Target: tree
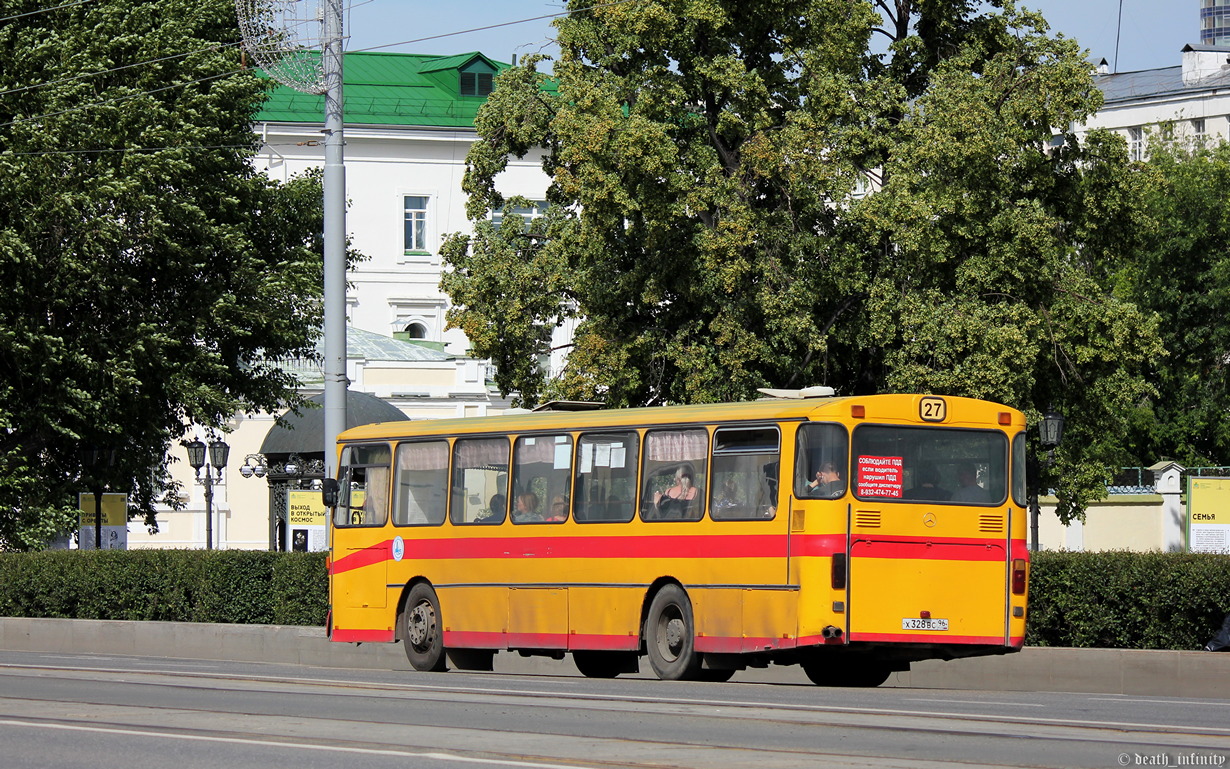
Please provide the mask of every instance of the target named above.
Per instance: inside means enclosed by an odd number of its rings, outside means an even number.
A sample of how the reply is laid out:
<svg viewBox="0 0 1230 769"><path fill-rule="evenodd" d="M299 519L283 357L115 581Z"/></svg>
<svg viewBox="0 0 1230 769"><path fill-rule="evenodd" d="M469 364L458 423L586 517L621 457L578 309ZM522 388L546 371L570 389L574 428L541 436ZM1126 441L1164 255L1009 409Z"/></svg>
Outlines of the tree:
<svg viewBox="0 0 1230 769"><path fill-rule="evenodd" d="M280 187L254 172L248 161L257 146L250 126L267 84L241 64L233 5L227 0L111 0L40 10L44 2L0 1L0 43L12 54L0 75L0 282L8 289L0 320L0 549L36 546L67 524L74 493L92 478L78 451L84 445L118 449L116 465L101 472L112 489L131 492L131 510L152 520L154 502L175 490L165 486L165 453L190 422L221 430L236 411L279 410L295 400L293 378L269 361L311 354L320 319L320 185L309 176Z"/></svg>
<svg viewBox="0 0 1230 769"><path fill-rule="evenodd" d="M558 22L561 57L548 90L533 58L504 74L480 117L465 183L476 234L447 242L445 287L457 305L450 318L470 336L475 352L498 362L497 384L531 403L543 395L602 399L614 406L744 399L760 386L835 385L844 395L905 390L985 397L1018 406L1034 417L1051 405L1068 412L1069 436L1050 479L1061 489L1060 517L1077 515L1089 499L1102 493L1106 465L1118 463L1125 413L1149 392L1140 367L1159 350L1155 320L1109 290L1111 271L1137 237L1134 222L1137 185L1121 141L1100 133L1053 142L1052 127L1079 124L1100 106L1087 64L1073 42L1049 37L1042 17L1004 2L1002 12L980 12L974 2L894 3L839 0L791 0L771 4L659 0L581 10ZM486 211L506 206L496 184L509 156L521 156L542 146L551 207L536 236L486 221ZM550 383L533 360L545 351L548 329L568 317L580 319L565 371ZM871 50L873 29L892 38L887 54Z"/></svg>
<svg viewBox="0 0 1230 769"><path fill-rule="evenodd" d="M1230 256L1225 245L1230 237L1230 211L1226 208L1230 187L1230 147L1223 143L1193 146L1180 140L1167 140L1163 132L1151 138L1150 157L1140 171L1152 180L1144 192L1145 209L1151 226L1137 258L1122 266L1118 277L1125 296L1161 318L1161 336L1168 354L1151 360L1149 375L1157 395L1139 404L1129 446L1142 465L1166 457L1189 466L1230 464L1230 346L1230 329L1224 321L1230 311Z"/></svg>

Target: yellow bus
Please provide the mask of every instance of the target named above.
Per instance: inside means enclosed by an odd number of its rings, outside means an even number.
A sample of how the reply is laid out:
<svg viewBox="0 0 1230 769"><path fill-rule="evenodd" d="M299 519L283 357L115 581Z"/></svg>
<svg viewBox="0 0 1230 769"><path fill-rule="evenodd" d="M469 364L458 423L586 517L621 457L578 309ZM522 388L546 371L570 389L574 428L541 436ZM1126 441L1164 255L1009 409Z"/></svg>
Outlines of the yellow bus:
<svg viewBox="0 0 1230 769"><path fill-rule="evenodd" d="M643 656L661 679L728 680L736 669L796 663L819 685L876 686L914 661L1010 653L1024 645L1027 593L1024 414L1012 408L974 399L920 395L833 397L827 388L810 388L752 402L611 410L552 410L494 417L386 423L349 429L339 437L339 476L330 531L330 638L337 642L400 642L416 670L491 670L496 651L572 658L582 674L598 678L638 671Z"/></svg>

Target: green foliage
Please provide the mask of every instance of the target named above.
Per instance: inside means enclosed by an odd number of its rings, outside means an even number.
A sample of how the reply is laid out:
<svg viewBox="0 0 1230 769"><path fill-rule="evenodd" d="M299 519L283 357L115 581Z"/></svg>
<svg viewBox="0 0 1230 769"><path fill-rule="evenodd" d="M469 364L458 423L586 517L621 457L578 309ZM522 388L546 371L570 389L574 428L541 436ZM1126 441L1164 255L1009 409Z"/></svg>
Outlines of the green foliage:
<svg viewBox="0 0 1230 769"><path fill-rule="evenodd" d="M1149 220L1148 237L1131 262L1124 265L1117 275L1124 296L1162 319L1160 330L1168 355L1151 360L1150 375L1159 394L1138 404L1130 444L1134 462L1146 465L1166 456L1188 466L1230 465L1230 414L1224 406L1230 398L1230 327L1224 320L1230 312L1230 255L1224 246L1230 237L1230 147L1224 143L1194 145L1156 135L1150 137L1150 160L1139 170L1152 181L1141 193Z"/></svg>
<svg viewBox="0 0 1230 769"><path fill-rule="evenodd" d="M280 410L296 399L292 377L267 361L310 354L319 325L321 198L319 178L307 177L279 186L253 170L249 160L257 145L250 126L268 85L241 64L234 6L229 0L113 0L68 4L49 10L35 0L0 0L0 45L11 54L0 74L0 281L7 289L0 324L0 550L34 548L65 529L75 492L103 486L130 494L131 512L152 524L155 503L178 504L163 464L167 449L190 422L221 430L237 411ZM78 450L84 444L119 449L114 466L85 467Z"/></svg>
<svg viewBox="0 0 1230 769"><path fill-rule="evenodd" d="M274 553L257 551L143 550L49 551L33 553L0 553L0 616L257 624L324 625L327 602L327 581L323 553Z"/></svg>
<svg viewBox="0 0 1230 769"><path fill-rule="evenodd" d="M1221 626L1224 618L1230 611L1230 555L1113 552L1083 553L1043 552L1033 554L1026 641L1028 645L1047 646L1193 650L1202 648Z"/></svg>
<svg viewBox="0 0 1230 769"><path fill-rule="evenodd" d="M454 300L449 322L465 330L477 355L496 361L498 387L529 405L546 398L602 400L611 406L743 400L758 388L831 384L842 394L908 391L981 397L1017 406L1033 419L1052 406L1067 415L1068 438L1035 486L1058 489L1060 518L1069 521L1103 493L1104 468L1127 460L1122 442L1137 406L1154 394L1143 368L1162 353L1157 316L1116 293L1113 276L1142 238L1138 204L1148 180L1128 163L1123 140L1100 132L1053 147L1052 126L1081 125L1101 104L1086 59L1073 41L1048 36L1044 19L1011 3L927 2L659 0L595 7L577 0L557 23L561 55L554 68L556 91L545 87L534 56L502 74L480 118L465 180L476 235L450 237L442 253L450 267L441 286ZM497 182L509 159L541 151L551 214L533 223L536 237L485 222L488 211L508 206ZM549 382L536 360L548 351L551 328L573 319L577 324L566 368ZM886 54L872 50L873 29L892 40Z"/></svg>

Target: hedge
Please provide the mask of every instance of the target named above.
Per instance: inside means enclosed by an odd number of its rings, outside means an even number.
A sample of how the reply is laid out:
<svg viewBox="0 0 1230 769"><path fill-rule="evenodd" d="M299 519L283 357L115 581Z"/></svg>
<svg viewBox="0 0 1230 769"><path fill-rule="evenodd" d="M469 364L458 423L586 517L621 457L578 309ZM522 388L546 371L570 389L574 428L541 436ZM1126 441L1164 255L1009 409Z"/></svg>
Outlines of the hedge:
<svg viewBox="0 0 1230 769"><path fill-rule="evenodd" d="M327 605L327 585L324 553L282 553L230 550L107 550L99 551L49 551L34 553L0 553L0 616L297 625L324 625Z"/></svg>
<svg viewBox="0 0 1230 769"><path fill-rule="evenodd" d="M1219 629L1230 610L1230 555L1114 552L1078 553L1049 551L1033 554L1026 641L1028 645L1051 646L1186 650L1201 649Z"/></svg>
<svg viewBox="0 0 1230 769"><path fill-rule="evenodd" d="M38 553L0 553L0 616L10 616L300 625L323 625L328 595L323 553L274 553L259 551L135 550L131 551L50 551ZM1230 556L1118 552L1083 553L1044 552L1033 555L1027 641L1028 645L1160 649L1201 649L1230 612Z"/></svg>

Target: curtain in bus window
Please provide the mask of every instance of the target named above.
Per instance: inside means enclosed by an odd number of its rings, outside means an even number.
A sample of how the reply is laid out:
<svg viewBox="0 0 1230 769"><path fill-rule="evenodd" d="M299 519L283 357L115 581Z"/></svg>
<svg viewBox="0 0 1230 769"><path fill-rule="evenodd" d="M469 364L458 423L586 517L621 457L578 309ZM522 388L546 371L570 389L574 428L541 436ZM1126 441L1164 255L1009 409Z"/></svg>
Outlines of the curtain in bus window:
<svg viewBox="0 0 1230 769"><path fill-rule="evenodd" d="M837 499L845 494L848 475L848 440L845 428L837 424L804 424L798 430L795 468L794 495L799 498Z"/></svg>
<svg viewBox="0 0 1230 769"><path fill-rule="evenodd" d="M522 436L515 441L512 484L513 492L513 523L557 523L567 520L571 503L572 457L572 440L570 435L547 435L543 436Z"/></svg>
<svg viewBox="0 0 1230 769"><path fill-rule="evenodd" d="M971 505L994 505L1002 503L1007 497L1008 444L1006 435L998 431L935 427L898 427L878 425L863 425L854 430L852 451L853 491L858 498L894 501L921 501Z"/></svg>
<svg viewBox="0 0 1230 769"><path fill-rule="evenodd" d="M699 520L703 515L706 489L708 450L708 434L704 428L696 429L655 430L647 433L645 439L645 455L642 479L641 516L643 520Z"/></svg>
<svg viewBox="0 0 1230 769"><path fill-rule="evenodd" d="M780 435L776 427L752 427L748 428L721 428L715 432L711 475L710 516L716 520L767 520L775 517L778 503L778 488L780 472Z"/></svg>
<svg viewBox="0 0 1230 769"><path fill-rule="evenodd" d="M639 436L634 432L619 433L585 434L578 440L574 473L574 517L579 522L626 522L632 520L636 488Z"/></svg>
<svg viewBox="0 0 1230 769"><path fill-rule="evenodd" d="M397 446L394 500L394 524L399 526L414 525L439 525L443 523L446 515L446 492L448 485L448 446L446 440L426 442L406 443Z"/></svg>
<svg viewBox="0 0 1230 769"><path fill-rule="evenodd" d="M508 500L509 441L505 438L485 438L481 439L458 439L454 445L452 484L450 503L450 521L455 524L498 524L505 519Z"/></svg>

